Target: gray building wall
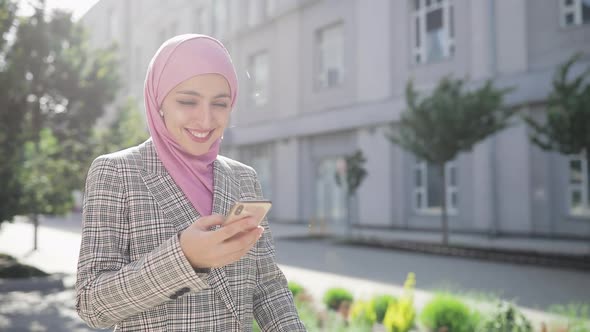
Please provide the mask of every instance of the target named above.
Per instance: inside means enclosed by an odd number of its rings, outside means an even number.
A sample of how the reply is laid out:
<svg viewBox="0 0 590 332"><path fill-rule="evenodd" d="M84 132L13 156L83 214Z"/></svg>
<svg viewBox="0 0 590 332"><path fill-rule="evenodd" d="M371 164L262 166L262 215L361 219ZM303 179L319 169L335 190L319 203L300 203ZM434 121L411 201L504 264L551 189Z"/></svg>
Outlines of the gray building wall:
<svg viewBox="0 0 590 332"><path fill-rule="evenodd" d="M365 153L368 175L360 188L354 204L354 214L358 223L365 227L424 229L440 229L440 215L414 211L412 197L414 182L414 157L391 144L386 138L390 123L395 122L405 107L404 88L408 79L413 79L417 88L426 93L445 75L468 79L473 87L492 77L499 87L514 86L519 87L506 100L508 104L540 116L544 109L543 102L551 88L551 78L556 67L577 51L590 52L590 25L561 28L558 2L554 0L483 1L453 0L455 55L434 63L415 64L412 55L414 25L411 18L412 1L371 0L371 6L360 0L277 0L275 11L253 26L247 24L248 0L228 0L228 33L217 36L214 21L210 16L203 32L221 38L232 54L240 81L240 96L224 141L223 152L231 157L246 161L252 157L251 146L270 146L273 211L275 222L308 222L316 218L317 199L315 190L318 163L325 158L336 158L360 149ZM526 125L517 122L514 126L477 144L471 151L460 154L456 161L459 199L457 212L448 217L452 231L555 236L590 236L590 218L570 217L567 199L568 167L566 156L546 152L529 143ZM213 0L153 2L134 0L122 1L102 0L82 19L92 32L92 45L105 46L104 26L109 10L127 18L117 41L127 41L126 47L122 49L128 89L122 92L135 96L142 104L143 81L149 60L161 42L175 34L195 31L195 13L200 8L213 9ZM343 24L345 79L339 87L319 90L314 83L318 64L316 40L318 29L335 24ZM248 63L251 56L262 51L268 52L270 64L269 101L264 107L254 107L249 98ZM581 72L583 64L574 69Z"/></svg>

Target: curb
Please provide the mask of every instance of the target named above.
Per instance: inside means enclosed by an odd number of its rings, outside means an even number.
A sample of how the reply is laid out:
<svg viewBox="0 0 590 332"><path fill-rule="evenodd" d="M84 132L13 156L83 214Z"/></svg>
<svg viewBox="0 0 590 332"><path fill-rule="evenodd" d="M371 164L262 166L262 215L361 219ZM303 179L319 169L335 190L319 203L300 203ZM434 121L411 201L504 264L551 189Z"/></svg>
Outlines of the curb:
<svg viewBox="0 0 590 332"><path fill-rule="evenodd" d="M534 251L491 248L475 247L459 245L450 245L446 246L439 244L415 241L384 241L373 238L355 238L351 239L336 239L334 242L338 244L362 246L368 246L422 253L439 255L492 261L516 264L523 264L556 268L562 268L583 271L590 271L590 255L584 255L563 254L551 253L543 253Z"/></svg>
<svg viewBox="0 0 590 332"><path fill-rule="evenodd" d="M336 236L325 236L321 237L307 236L289 236L280 238L283 240L318 240L322 241L327 240L336 245L342 245L368 247L444 256L491 261L515 264L525 264L530 265L574 270L581 271L590 271L590 255L586 255L582 254L578 255L572 254L548 253L529 250L511 249L490 248L460 245L449 245L445 246L441 244L428 242L400 240L388 241L373 237L354 237L349 239Z"/></svg>
<svg viewBox="0 0 590 332"><path fill-rule="evenodd" d="M64 290L63 275L55 274L45 277L17 278L0 278L0 293L12 292L15 291L28 292L35 291Z"/></svg>

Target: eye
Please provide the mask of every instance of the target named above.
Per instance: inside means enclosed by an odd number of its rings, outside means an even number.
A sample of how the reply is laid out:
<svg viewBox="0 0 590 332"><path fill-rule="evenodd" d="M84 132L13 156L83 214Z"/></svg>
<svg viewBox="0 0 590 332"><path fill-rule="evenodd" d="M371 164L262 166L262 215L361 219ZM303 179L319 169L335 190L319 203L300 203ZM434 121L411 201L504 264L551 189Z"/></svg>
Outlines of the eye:
<svg viewBox="0 0 590 332"><path fill-rule="evenodd" d="M226 108L229 106L225 103L214 103L213 106L222 108Z"/></svg>
<svg viewBox="0 0 590 332"><path fill-rule="evenodd" d="M184 106L193 106L197 104L195 103L197 102L193 101L177 100L178 103Z"/></svg>

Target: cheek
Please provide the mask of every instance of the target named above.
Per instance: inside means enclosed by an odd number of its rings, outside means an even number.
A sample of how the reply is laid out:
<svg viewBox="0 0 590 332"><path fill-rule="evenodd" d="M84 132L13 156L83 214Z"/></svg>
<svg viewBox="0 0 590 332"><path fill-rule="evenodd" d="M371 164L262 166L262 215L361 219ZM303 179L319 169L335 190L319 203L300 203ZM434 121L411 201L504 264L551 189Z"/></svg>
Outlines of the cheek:
<svg viewBox="0 0 590 332"><path fill-rule="evenodd" d="M175 110L170 112L168 117L167 120L171 125L176 126L182 126L187 123L188 119L187 113L180 110Z"/></svg>
<svg viewBox="0 0 590 332"><path fill-rule="evenodd" d="M226 127L229 121L229 116L230 112L228 111L224 112L220 112L220 113L216 115L216 122L221 126Z"/></svg>

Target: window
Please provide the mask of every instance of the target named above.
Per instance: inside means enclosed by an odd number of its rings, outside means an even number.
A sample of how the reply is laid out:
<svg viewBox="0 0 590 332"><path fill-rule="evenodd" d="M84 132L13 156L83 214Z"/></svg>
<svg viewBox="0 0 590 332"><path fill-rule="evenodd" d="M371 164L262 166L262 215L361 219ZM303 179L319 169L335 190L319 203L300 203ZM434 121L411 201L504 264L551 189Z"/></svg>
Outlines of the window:
<svg viewBox="0 0 590 332"><path fill-rule="evenodd" d="M276 0L248 0L248 9L247 22L248 26L254 26L263 22L263 20L272 17L275 13L277 4Z"/></svg>
<svg viewBox="0 0 590 332"><path fill-rule="evenodd" d="M454 39L454 26L453 7L450 0L413 0L413 27L414 43L413 52L415 63L435 62L453 56L455 50Z"/></svg>
<svg viewBox="0 0 590 332"><path fill-rule="evenodd" d="M198 8L195 13L194 24L195 33L202 34L207 34L209 33L207 27L207 13L205 8Z"/></svg>
<svg viewBox="0 0 590 332"><path fill-rule="evenodd" d="M115 12L112 8L108 10L107 25L107 38L111 40L116 39L117 28L117 24Z"/></svg>
<svg viewBox="0 0 590 332"><path fill-rule="evenodd" d="M343 82L344 74L344 37L343 24L337 24L319 30L317 34L318 64L318 70L317 85L321 88L329 88L337 86Z"/></svg>
<svg viewBox="0 0 590 332"><path fill-rule="evenodd" d="M265 16L267 17L271 17L275 14L277 6L277 0L266 0L265 5Z"/></svg>
<svg viewBox="0 0 590 332"><path fill-rule="evenodd" d="M272 184L272 161L271 157L272 153L272 145L268 144L258 145L244 148L242 158L248 164L255 169L259 182L260 182L263 193L265 199L272 199L273 195Z"/></svg>
<svg viewBox="0 0 590 332"><path fill-rule="evenodd" d="M346 196L346 192L344 187L337 184L336 179L336 173L338 169L338 162L339 158L327 158L319 161L316 165L315 197L316 207L315 205L316 213L315 214L317 219L329 222L342 222L345 220L347 211Z"/></svg>
<svg viewBox="0 0 590 332"><path fill-rule="evenodd" d="M414 192L413 194L414 208L417 211L421 212L442 213L442 196L441 192L442 180L442 175L438 167L423 161L417 161L414 168L413 181L414 179ZM446 195L447 211L451 213L456 212L458 204L457 168L454 162L450 162L445 165Z"/></svg>
<svg viewBox="0 0 590 332"><path fill-rule="evenodd" d="M228 25L227 16L228 9L227 4L227 0L216 0L213 2L214 10L214 23L213 32L214 36L218 39L223 39L227 30L227 23Z"/></svg>
<svg viewBox="0 0 590 332"><path fill-rule="evenodd" d="M269 88L269 57L267 52L261 52L250 57L249 65L250 69L248 73L251 90L249 91L252 102L252 104L256 106L263 106L268 102Z"/></svg>
<svg viewBox="0 0 590 332"><path fill-rule="evenodd" d="M561 18L561 25L564 27L573 26L590 23L590 0L560 0Z"/></svg>
<svg viewBox="0 0 590 332"><path fill-rule="evenodd" d="M249 0L248 3L248 14L247 19L249 27L250 26L254 26L262 22L262 16L263 2L260 0Z"/></svg>
<svg viewBox="0 0 590 332"><path fill-rule="evenodd" d="M582 153L582 154L571 156L569 162L569 201L570 213L573 215L579 215L590 216L590 173L587 153Z"/></svg>

